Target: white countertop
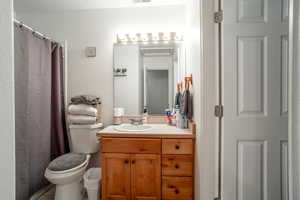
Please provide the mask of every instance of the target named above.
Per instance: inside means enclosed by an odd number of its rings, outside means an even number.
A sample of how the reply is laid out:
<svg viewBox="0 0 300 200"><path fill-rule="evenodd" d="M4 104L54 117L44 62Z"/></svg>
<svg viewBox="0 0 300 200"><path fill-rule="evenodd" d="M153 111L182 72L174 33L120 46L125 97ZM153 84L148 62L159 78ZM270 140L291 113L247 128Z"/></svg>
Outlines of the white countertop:
<svg viewBox="0 0 300 200"><path fill-rule="evenodd" d="M144 124L146 125L150 125L152 129L141 132L133 132L125 131L123 132L116 130L114 125L108 126L96 134L99 136L127 136L131 137L142 136L140 137L146 136L150 137L153 136L157 136L161 137L168 136L181 136L192 137L193 135L191 130L189 129L182 129L175 127L177 126L172 126L165 124Z"/></svg>

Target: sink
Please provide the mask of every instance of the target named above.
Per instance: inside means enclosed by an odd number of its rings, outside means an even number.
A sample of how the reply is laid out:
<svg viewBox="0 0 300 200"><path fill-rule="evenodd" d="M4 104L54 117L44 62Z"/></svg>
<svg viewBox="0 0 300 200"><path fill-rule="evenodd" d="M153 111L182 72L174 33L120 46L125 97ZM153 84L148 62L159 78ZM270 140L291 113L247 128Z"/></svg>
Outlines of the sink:
<svg viewBox="0 0 300 200"><path fill-rule="evenodd" d="M152 129L153 128L149 125L139 125L125 124L121 124L123 125L116 126L113 128L117 131L124 132L144 132Z"/></svg>

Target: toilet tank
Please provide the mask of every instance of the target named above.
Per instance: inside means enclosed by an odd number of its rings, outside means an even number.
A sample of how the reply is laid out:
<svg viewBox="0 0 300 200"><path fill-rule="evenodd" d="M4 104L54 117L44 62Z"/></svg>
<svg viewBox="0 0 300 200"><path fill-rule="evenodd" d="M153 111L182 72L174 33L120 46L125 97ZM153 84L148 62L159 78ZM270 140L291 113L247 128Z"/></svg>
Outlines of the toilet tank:
<svg viewBox="0 0 300 200"><path fill-rule="evenodd" d="M90 154L95 153L99 151L99 143L96 134L98 132L103 128L103 124L101 123L96 123L98 124L86 125L70 125L70 136L72 148L72 152Z"/></svg>

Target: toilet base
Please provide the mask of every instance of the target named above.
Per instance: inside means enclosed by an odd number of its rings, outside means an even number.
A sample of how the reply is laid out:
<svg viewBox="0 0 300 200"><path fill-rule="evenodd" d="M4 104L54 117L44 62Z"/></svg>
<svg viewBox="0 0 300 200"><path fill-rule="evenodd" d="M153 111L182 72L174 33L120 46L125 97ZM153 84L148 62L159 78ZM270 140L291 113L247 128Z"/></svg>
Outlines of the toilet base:
<svg viewBox="0 0 300 200"><path fill-rule="evenodd" d="M82 192L83 188L83 185L81 181L77 181L69 184L60 185L56 185L55 200L82 200L83 198Z"/></svg>

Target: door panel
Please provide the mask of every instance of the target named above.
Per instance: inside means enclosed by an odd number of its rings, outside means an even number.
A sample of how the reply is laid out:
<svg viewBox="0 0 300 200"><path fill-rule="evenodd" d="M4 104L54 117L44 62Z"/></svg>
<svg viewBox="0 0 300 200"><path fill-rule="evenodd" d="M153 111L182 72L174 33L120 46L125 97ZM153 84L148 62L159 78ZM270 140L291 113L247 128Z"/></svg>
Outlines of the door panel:
<svg viewBox="0 0 300 200"><path fill-rule="evenodd" d="M106 153L102 153L102 178L103 176L102 182L103 200L130 200L130 192L131 194L130 187L130 155L128 154Z"/></svg>
<svg viewBox="0 0 300 200"><path fill-rule="evenodd" d="M283 35L282 37L281 35L281 114L283 115L287 115L288 113L288 37L287 35Z"/></svg>
<svg viewBox="0 0 300 200"><path fill-rule="evenodd" d="M238 0L238 21L241 22L249 23L262 22L266 22L267 18L267 0L250 0L252 1L246 0Z"/></svg>
<svg viewBox="0 0 300 200"><path fill-rule="evenodd" d="M267 147L267 143L264 141L238 141L238 157L237 161L238 165L237 167L238 173L237 184L238 188L237 189L237 193L238 199L250 199L261 200L266 199L267 191L267 186L265 177L267 172L267 157L266 153Z"/></svg>
<svg viewBox="0 0 300 200"><path fill-rule="evenodd" d="M150 154L136 154L131 156L131 171L132 193L132 200L161 200L161 160L160 155Z"/></svg>
<svg viewBox="0 0 300 200"><path fill-rule="evenodd" d="M281 196L282 196L281 200L289 200L288 181L288 142L286 141L282 141L281 146L281 178L282 182L281 185L281 192L282 190Z"/></svg>
<svg viewBox="0 0 300 200"><path fill-rule="evenodd" d="M238 47L237 51L238 67L237 71L238 103L238 115L266 115L266 102L267 98L266 95L267 85L266 81L267 67L267 60L266 56L267 52L267 38L263 36L242 36L238 38Z"/></svg>
<svg viewBox="0 0 300 200"><path fill-rule="evenodd" d="M286 164L287 166L285 147L288 136L288 120L287 116L288 108L287 90L288 77L287 73L288 63L288 23L286 19L288 15L288 0L235 0L229 1L223 0L224 19L222 25L223 49L223 94L222 98L224 106L222 149L222 184L222 200L281 200L287 189Z"/></svg>

